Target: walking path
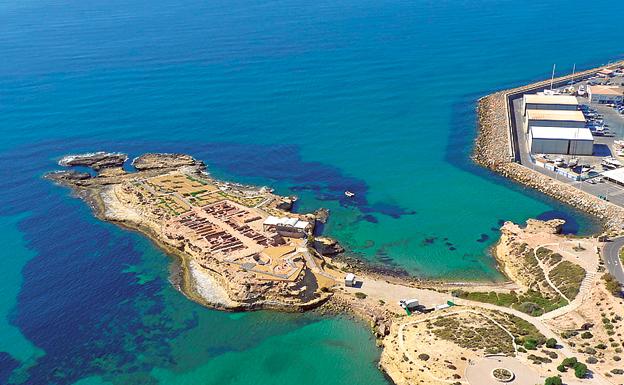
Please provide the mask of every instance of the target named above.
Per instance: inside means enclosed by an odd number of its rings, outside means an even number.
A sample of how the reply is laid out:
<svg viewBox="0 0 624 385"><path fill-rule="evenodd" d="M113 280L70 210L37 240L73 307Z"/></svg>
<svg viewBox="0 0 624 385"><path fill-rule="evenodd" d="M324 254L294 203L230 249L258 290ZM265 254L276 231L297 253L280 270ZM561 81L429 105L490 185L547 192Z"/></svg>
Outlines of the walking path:
<svg viewBox="0 0 624 385"><path fill-rule="evenodd" d="M558 263L550 268L547 268L537 256L536 251L543 247L550 245L559 245L552 243L550 244L543 244L538 246L533 249L533 253L534 257L544 274L546 282L563 298L570 304L571 303L570 299L557 288L557 286L552 283L549 276L550 270L555 267Z"/></svg>

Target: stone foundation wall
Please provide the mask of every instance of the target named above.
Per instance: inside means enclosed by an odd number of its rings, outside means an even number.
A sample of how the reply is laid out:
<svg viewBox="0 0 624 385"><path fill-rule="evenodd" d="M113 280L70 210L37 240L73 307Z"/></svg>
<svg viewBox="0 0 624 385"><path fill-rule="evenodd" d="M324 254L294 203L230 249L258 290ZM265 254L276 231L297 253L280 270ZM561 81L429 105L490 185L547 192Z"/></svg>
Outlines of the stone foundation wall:
<svg viewBox="0 0 624 385"><path fill-rule="evenodd" d="M519 183L539 191L562 202L595 216L601 220L607 230L621 230L624 226L624 208L601 199L515 162L514 146L510 118L509 100L519 94L533 91L550 85L550 79L525 86L492 94L480 99L478 105L478 133L474 147L473 160L477 163ZM624 61L610 65L582 72L577 74L556 79L556 83L566 82L572 79L587 76L602 69L624 64Z"/></svg>

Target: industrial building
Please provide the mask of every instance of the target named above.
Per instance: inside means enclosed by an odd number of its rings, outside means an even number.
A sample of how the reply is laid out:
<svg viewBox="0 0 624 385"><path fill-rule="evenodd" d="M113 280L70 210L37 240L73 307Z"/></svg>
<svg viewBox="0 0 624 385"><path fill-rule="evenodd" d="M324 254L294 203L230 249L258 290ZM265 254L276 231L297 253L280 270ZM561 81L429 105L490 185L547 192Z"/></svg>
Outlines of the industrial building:
<svg viewBox="0 0 624 385"><path fill-rule="evenodd" d="M588 86L588 94L590 102L593 103L609 104L622 103L624 102L624 90L622 87L612 86Z"/></svg>
<svg viewBox="0 0 624 385"><path fill-rule="evenodd" d="M623 168L619 168L612 170L607 171L602 173L602 176L606 179L614 183L624 186L624 166Z"/></svg>
<svg viewBox="0 0 624 385"><path fill-rule="evenodd" d="M530 128L528 139L529 148L532 153L553 154L586 155L592 155L594 138L591 132L588 128L563 127L550 127L534 126Z"/></svg>
<svg viewBox="0 0 624 385"><path fill-rule="evenodd" d="M524 127L524 131L528 133L530 127L556 127L579 128L584 128L586 125L586 120L582 112L577 110L558 110L528 109L523 121Z"/></svg>
<svg viewBox="0 0 624 385"><path fill-rule="evenodd" d="M525 116L527 110L578 110L578 102L575 96L568 95L556 95L534 94L525 94L523 97L523 116Z"/></svg>
<svg viewBox="0 0 624 385"><path fill-rule="evenodd" d="M311 226L310 222L300 220L297 218L268 216L263 223L263 231L275 230L279 235L296 238L302 238L306 236L309 231L311 231Z"/></svg>

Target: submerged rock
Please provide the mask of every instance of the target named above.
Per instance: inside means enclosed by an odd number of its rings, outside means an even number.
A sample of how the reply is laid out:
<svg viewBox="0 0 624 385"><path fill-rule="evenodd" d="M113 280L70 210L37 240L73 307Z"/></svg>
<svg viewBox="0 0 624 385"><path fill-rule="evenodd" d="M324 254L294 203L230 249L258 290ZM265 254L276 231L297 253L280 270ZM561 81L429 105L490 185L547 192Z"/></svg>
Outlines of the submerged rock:
<svg viewBox="0 0 624 385"><path fill-rule="evenodd" d="M60 165L65 167L80 166L89 167L96 171L98 171L104 168L120 167L125 163L128 158L127 154L105 152L101 151L101 152L68 155L63 157L58 163Z"/></svg>
<svg viewBox="0 0 624 385"><path fill-rule="evenodd" d="M205 166L203 162L195 159L191 155L172 153L148 153L135 158L132 162L133 167L138 171L158 169L178 168L186 166L199 166L203 169Z"/></svg>

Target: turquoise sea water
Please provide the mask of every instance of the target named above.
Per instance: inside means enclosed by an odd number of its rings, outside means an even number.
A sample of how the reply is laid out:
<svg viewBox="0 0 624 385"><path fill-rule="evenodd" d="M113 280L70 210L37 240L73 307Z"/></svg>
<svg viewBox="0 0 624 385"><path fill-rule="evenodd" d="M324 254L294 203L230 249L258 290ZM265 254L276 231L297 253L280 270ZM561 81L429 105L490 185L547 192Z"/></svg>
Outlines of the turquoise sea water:
<svg viewBox="0 0 624 385"><path fill-rule="evenodd" d="M338 238L352 253L371 262L400 268L420 276L459 279L500 279L487 250L496 240L502 220L522 221L529 217L565 217L570 231L590 232L596 227L589 218L472 165L468 159L475 134L475 100L492 91L547 77L554 62L560 71L587 68L623 57L624 51L611 36L619 36L623 4L616 2L419 1L206 1L0 0L0 240L3 246L0 309L0 383L57 384L221 384L342 383L385 384L374 363L379 354L364 326L342 319L269 313L229 314L206 310L182 297L169 283L169 259L141 236L95 220L84 204L40 178L66 152L99 150L124 151L134 156L146 151L186 151L207 162L217 177L272 186L280 193L300 195L298 211L330 207L332 216L323 233ZM357 198L348 201L342 193L347 189L357 192Z"/></svg>

